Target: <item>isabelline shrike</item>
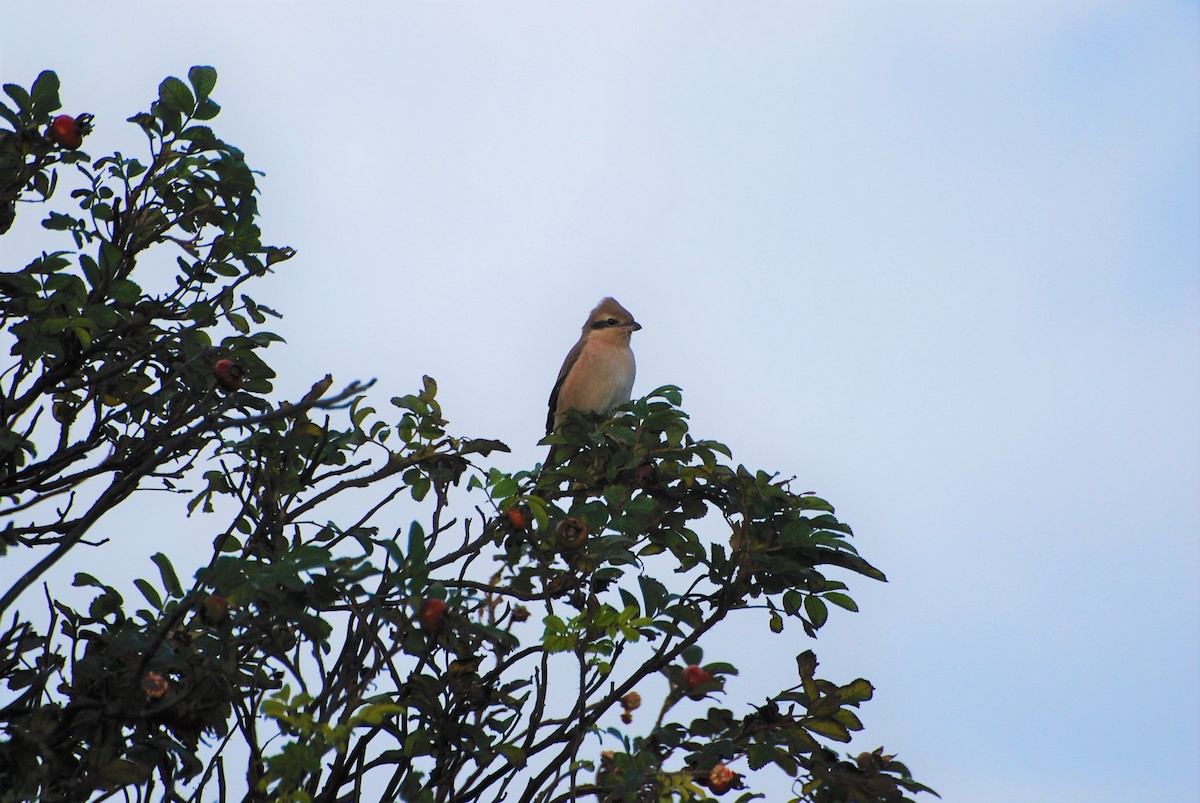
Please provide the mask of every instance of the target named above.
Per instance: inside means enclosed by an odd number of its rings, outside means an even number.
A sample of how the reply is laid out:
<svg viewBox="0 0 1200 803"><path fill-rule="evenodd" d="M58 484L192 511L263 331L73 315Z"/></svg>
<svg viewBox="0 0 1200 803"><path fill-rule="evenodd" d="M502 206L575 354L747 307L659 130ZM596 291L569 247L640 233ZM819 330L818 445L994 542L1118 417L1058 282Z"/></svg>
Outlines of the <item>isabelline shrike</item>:
<svg viewBox="0 0 1200 803"><path fill-rule="evenodd" d="M630 400L636 369L635 360L630 344L632 332L641 328L630 313L611 297L606 297L592 310L582 329L581 337L566 357L550 396L547 423L547 435L554 431L568 408L608 415L617 407Z"/></svg>

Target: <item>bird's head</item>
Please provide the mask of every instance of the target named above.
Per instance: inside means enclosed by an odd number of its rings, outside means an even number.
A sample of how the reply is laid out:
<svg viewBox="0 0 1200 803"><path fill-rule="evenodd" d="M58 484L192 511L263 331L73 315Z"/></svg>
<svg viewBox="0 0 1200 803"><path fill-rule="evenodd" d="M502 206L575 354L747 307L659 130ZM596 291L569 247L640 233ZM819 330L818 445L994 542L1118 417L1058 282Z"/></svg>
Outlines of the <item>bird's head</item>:
<svg viewBox="0 0 1200 803"><path fill-rule="evenodd" d="M585 336L601 335L607 337L618 336L628 340L633 331L641 330L641 326L626 309L611 297L606 297L592 310L583 328Z"/></svg>

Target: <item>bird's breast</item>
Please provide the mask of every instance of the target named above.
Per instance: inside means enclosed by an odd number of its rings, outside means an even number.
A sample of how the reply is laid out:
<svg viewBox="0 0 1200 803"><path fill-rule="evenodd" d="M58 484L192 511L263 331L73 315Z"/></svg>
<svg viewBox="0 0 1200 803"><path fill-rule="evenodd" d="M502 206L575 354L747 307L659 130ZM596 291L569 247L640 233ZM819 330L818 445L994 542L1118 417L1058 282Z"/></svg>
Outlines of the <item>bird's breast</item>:
<svg viewBox="0 0 1200 803"><path fill-rule="evenodd" d="M636 371L633 353L629 348L585 347L563 383L557 407L559 411L572 408L608 415L614 408L630 400Z"/></svg>

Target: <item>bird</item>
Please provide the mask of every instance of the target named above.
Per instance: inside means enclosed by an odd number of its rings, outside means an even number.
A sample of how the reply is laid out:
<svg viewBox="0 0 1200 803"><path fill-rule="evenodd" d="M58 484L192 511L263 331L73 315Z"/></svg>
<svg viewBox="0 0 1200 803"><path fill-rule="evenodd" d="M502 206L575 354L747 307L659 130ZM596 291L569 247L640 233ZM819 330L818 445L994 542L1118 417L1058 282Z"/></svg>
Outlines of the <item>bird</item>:
<svg viewBox="0 0 1200 803"><path fill-rule="evenodd" d="M635 358L631 346L631 335L642 328L629 312L612 297L606 297L592 310L583 326L580 338L565 358L550 396L546 427L548 436L554 431L569 408L608 416L617 407L630 400L636 372Z"/></svg>

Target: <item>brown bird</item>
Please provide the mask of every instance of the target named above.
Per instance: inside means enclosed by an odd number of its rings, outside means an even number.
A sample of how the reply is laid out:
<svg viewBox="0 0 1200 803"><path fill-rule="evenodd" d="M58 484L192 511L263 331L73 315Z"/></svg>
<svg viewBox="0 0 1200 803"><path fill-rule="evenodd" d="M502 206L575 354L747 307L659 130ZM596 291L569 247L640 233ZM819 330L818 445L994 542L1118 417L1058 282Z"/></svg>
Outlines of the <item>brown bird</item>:
<svg viewBox="0 0 1200 803"><path fill-rule="evenodd" d="M573 409L608 415L617 407L630 400L636 371L635 359L631 347L631 333L642 328L630 313L613 298L607 296L591 312L583 327L581 336L564 361L549 399L547 434L551 434L561 421L566 410Z"/></svg>

